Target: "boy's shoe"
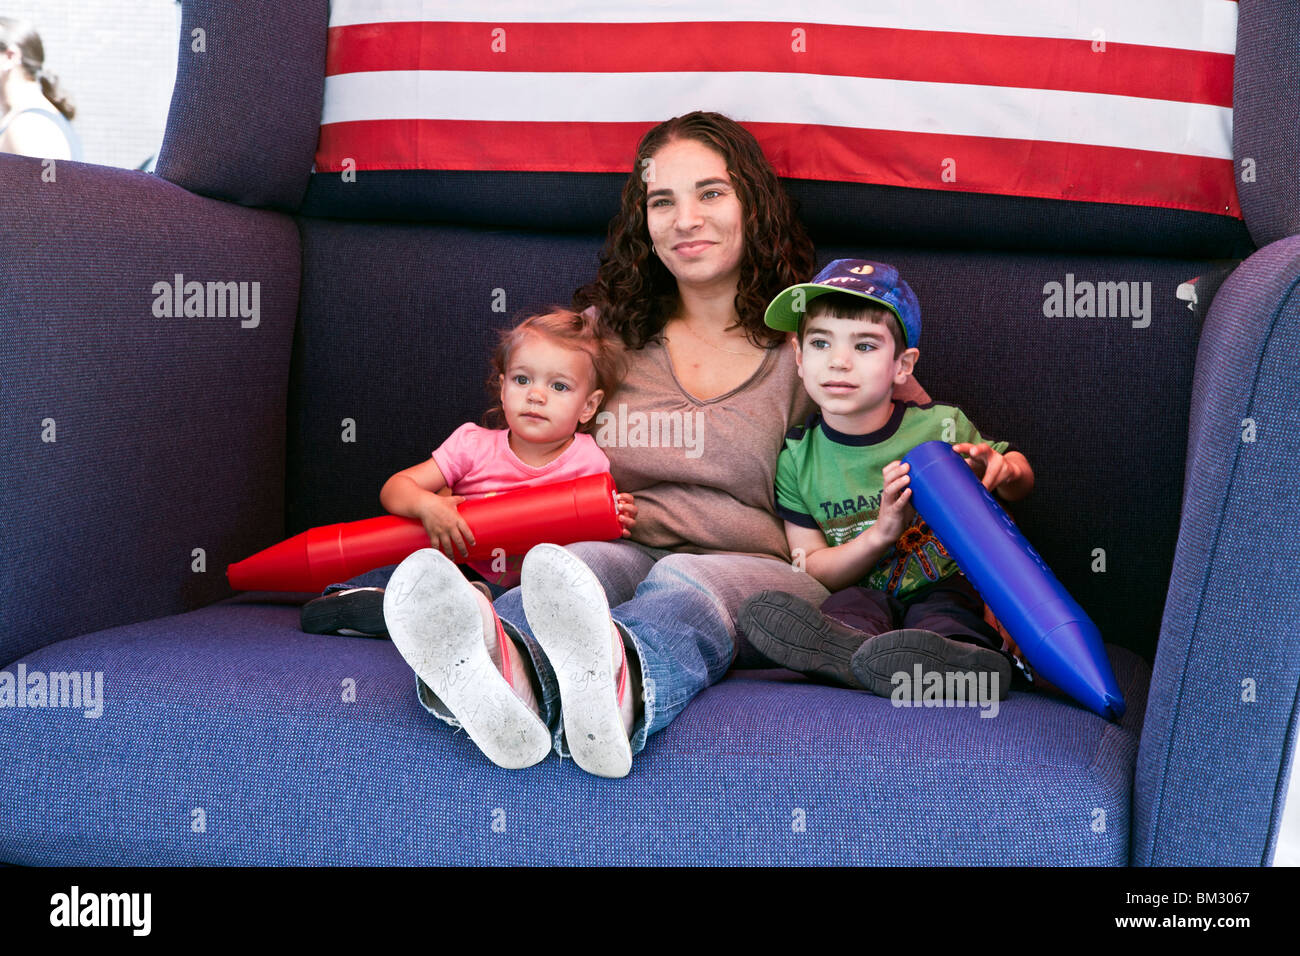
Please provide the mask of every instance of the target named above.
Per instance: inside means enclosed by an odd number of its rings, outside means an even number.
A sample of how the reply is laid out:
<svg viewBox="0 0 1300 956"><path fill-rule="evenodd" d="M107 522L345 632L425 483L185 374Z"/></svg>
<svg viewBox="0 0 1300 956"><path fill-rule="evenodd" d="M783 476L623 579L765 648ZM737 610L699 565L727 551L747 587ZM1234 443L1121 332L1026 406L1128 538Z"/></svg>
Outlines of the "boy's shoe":
<svg viewBox="0 0 1300 956"><path fill-rule="evenodd" d="M527 690L516 691L511 682L518 671L512 664L519 651L507 635L489 601L485 611L480 593L445 555L431 548L414 552L394 572L383 597L383 611L393 643L418 676L446 706L474 742L494 764L509 769L520 769L541 762L552 749L551 732L535 711L520 696L532 698ZM492 640L503 663L500 671L489 654L486 641Z"/></svg>
<svg viewBox="0 0 1300 956"><path fill-rule="evenodd" d="M320 634L341 634L351 636L376 637L387 637L387 631L383 611L384 590L376 587L365 587L337 591L309 601L301 608L301 629L307 633Z"/></svg>
<svg viewBox="0 0 1300 956"><path fill-rule="evenodd" d="M901 629L883 633L867 640L851 658L852 670L861 686L880 696L890 697L894 690L893 675L903 671L911 678L918 663L923 673L934 671L943 674L953 673L988 672L998 674L998 699L1005 699L1009 693L1011 678L1011 664L1005 655L984 646L952 640L932 631L920 629Z"/></svg>
<svg viewBox="0 0 1300 956"><path fill-rule="evenodd" d="M558 545L540 544L528 551L521 568L522 602L533 635L548 657L558 682L565 740L576 764L596 776L616 778L628 775L633 760L629 738L630 694L627 662L622 640L612 620L604 590L593 572L577 557Z"/></svg>
<svg viewBox="0 0 1300 956"><path fill-rule="evenodd" d="M750 597L741 605L738 615L739 627L753 646L770 660L792 670L820 677L843 686L865 689L850 665L854 655L870 635L833 619L799 597L781 591L767 590Z"/></svg>

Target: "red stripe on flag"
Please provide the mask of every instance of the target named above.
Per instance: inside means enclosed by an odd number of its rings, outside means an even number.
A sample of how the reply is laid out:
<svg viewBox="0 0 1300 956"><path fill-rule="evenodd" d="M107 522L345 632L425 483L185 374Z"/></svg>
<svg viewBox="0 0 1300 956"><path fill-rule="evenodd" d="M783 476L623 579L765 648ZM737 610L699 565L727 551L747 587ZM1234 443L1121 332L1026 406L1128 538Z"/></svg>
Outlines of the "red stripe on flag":
<svg viewBox="0 0 1300 956"><path fill-rule="evenodd" d="M1240 217L1232 160L1112 147L1009 139L788 124L746 123L780 176L786 177L1174 208ZM359 172L371 169L604 172L628 172L633 164L636 144L652 123L487 122L424 120L381 120L322 125L316 172L339 172L349 157ZM951 168L955 180L943 182L944 168Z"/></svg>
<svg viewBox="0 0 1300 956"><path fill-rule="evenodd" d="M518 23L409 22L360 25L330 28L326 75L392 70L440 70L522 72L785 72L1075 91L1232 106L1233 57L1229 54L1114 43L1094 52L1091 41L814 24L754 22L724 23ZM504 30L505 51L495 52L493 30ZM804 52L796 52L795 28L805 30Z"/></svg>
<svg viewBox="0 0 1300 956"><path fill-rule="evenodd" d="M484 122L441 120L377 120L322 124L316 160L316 172L341 172L345 159L353 159L356 169L437 169L590 172L627 172L634 165L636 145L653 123Z"/></svg>

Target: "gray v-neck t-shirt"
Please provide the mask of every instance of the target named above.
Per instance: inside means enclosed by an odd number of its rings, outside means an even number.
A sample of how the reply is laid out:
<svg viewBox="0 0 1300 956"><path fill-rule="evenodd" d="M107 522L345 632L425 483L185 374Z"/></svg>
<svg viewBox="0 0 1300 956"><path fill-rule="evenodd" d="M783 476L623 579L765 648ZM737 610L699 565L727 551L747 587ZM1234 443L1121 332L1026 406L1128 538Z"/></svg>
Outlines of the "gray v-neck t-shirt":
<svg viewBox="0 0 1300 956"><path fill-rule="evenodd" d="M675 376L665 345L655 342L629 353L629 372L622 384L611 393L598 416L593 435L611 460L611 470L619 491L633 493L639 511L631 539L649 546L691 553L740 553L790 559L783 523L774 512L775 466L786 432L814 409L797 374L792 347L787 343L768 350L755 373L738 387L705 402L687 393Z"/></svg>

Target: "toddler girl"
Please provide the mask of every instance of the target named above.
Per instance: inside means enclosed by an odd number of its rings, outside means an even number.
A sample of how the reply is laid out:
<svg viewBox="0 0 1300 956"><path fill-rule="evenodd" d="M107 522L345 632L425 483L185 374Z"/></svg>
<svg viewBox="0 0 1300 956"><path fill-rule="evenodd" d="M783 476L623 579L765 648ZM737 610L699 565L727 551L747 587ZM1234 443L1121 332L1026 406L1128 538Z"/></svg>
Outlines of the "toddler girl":
<svg viewBox="0 0 1300 956"><path fill-rule="evenodd" d="M505 428L487 428L471 423L462 424L427 460L394 474L384 485L379 500L393 514L420 519L429 535L431 544L450 559L463 561L475 538L456 507L465 500L607 472L610 462L587 431L606 394L618 385L626 366L622 343L602 330L594 317L558 308L531 316L502 335L492 358L491 384L499 399L489 418L504 418ZM385 634L382 588L336 584L302 609L302 628L310 633ZM468 563L464 573L491 596L518 584L521 555ZM637 513L631 495L619 494L617 503L626 538ZM371 572L368 578L386 582L392 568Z"/></svg>

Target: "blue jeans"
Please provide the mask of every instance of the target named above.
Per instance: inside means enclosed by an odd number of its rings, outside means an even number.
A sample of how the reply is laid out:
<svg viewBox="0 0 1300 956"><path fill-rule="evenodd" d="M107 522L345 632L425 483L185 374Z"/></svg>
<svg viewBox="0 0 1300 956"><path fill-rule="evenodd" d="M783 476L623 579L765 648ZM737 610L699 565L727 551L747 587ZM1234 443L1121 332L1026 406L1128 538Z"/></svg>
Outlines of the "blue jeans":
<svg viewBox="0 0 1300 956"><path fill-rule="evenodd" d="M835 592L819 609L829 617L872 636L901 628L912 628L929 630L956 641L980 645L1001 652L1003 637L984 620L984 601L966 577L959 572L924 586L903 599L884 591L854 586Z"/></svg>
<svg viewBox="0 0 1300 956"><path fill-rule="evenodd" d="M603 587L626 648L639 664L643 710L632 729L631 746L634 754L643 750L648 736L668 725L699 692L720 680L736 660L739 648L735 619L740 605L751 595L766 589L787 591L819 606L829 594L814 578L777 559L733 554L696 555L651 548L625 540L610 542L581 542L566 547L590 567ZM552 733L556 752L567 758L558 685L553 669L528 627L519 587L497 596L493 606L510 636L528 651L537 679L542 717ZM417 676L417 697L428 712L454 727L461 725L454 715ZM372 586L383 586L392 568L367 575Z"/></svg>

